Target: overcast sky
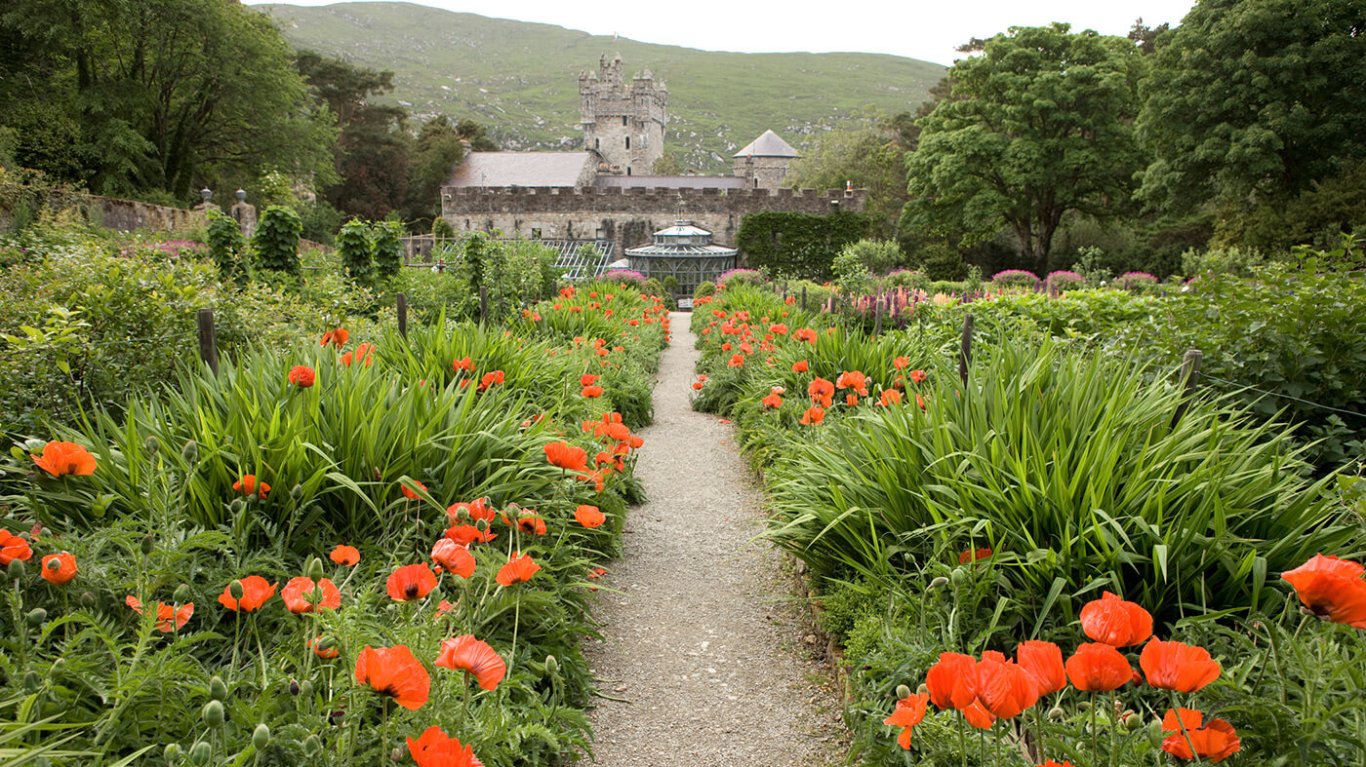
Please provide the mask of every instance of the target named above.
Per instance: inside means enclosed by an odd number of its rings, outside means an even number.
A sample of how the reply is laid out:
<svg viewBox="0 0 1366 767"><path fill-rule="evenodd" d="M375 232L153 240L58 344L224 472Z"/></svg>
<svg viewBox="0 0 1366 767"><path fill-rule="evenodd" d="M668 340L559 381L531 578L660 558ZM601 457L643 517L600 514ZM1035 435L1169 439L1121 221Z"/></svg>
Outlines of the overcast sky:
<svg viewBox="0 0 1366 767"><path fill-rule="evenodd" d="M1124 35L1138 16L1151 26L1166 22L1176 25L1193 4L1192 0L1134 0L1116 3L1111 0L941 0L932 3L909 0L850 0L778 3L771 0L608 0L567 2L563 0L419 0L424 5L494 17L548 23L602 35L616 34L639 41L713 50L753 52L800 51L853 51L887 53L948 64L956 57L955 48L973 37L988 37L1012 26L1035 26L1057 21L1069 22L1075 30L1092 29L1108 34ZM328 5L329 0L294 0L295 5Z"/></svg>

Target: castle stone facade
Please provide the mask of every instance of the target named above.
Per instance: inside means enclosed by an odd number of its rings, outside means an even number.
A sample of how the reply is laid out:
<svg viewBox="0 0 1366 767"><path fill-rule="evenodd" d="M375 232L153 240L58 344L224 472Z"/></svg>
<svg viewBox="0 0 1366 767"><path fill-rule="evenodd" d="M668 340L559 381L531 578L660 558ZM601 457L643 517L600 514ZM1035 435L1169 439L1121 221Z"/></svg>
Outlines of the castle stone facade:
<svg viewBox="0 0 1366 767"><path fill-rule="evenodd" d="M579 76L584 149L578 152L472 152L455 168L442 190L442 216L457 232L498 231L504 236L549 239L597 240L611 243L615 256L650 242L652 234L679 219L691 220L723 242L734 242L744 215L772 211L827 215L835 211L861 212L865 205L865 190L801 190L781 187L788 170L799 153L774 133L768 130L733 157L734 176L662 176L650 174L663 152L667 118L667 87L647 70L626 80L621 58L602 58L598 71Z"/></svg>

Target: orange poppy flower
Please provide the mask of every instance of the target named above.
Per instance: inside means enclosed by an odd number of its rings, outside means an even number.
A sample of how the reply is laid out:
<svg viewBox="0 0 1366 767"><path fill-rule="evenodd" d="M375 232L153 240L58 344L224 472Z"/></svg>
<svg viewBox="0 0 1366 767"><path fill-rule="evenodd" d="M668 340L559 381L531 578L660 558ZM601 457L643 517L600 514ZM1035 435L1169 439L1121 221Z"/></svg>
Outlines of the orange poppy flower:
<svg viewBox="0 0 1366 767"><path fill-rule="evenodd" d="M469 634L465 634L442 642L439 655L435 662L436 665L455 670L463 670L473 675L482 689L490 691L495 690L506 674L506 664L491 646Z"/></svg>
<svg viewBox="0 0 1366 767"><path fill-rule="evenodd" d="M895 389L883 389L880 393L879 406L888 407L892 405L901 404L903 397L901 392Z"/></svg>
<svg viewBox="0 0 1366 767"><path fill-rule="evenodd" d="M473 362L471 356L467 356L463 358L454 360L452 366L453 372L462 371L469 372L473 372Z"/></svg>
<svg viewBox="0 0 1366 767"><path fill-rule="evenodd" d="M410 737L406 739L410 754L418 767L483 767L483 763L475 757L472 746L462 744L458 739L449 737L437 726L431 726L416 740Z"/></svg>
<svg viewBox="0 0 1366 767"><path fill-rule="evenodd" d="M937 662L928 669L925 681L931 701L942 710L952 708L962 711L976 699L975 680L976 661L972 657L958 653L945 652L940 654Z"/></svg>
<svg viewBox="0 0 1366 767"><path fill-rule="evenodd" d="M584 398L597 398L602 396L604 392L602 386L592 385L583 387L581 394Z"/></svg>
<svg viewBox="0 0 1366 767"><path fill-rule="evenodd" d="M968 550L960 553L959 558L959 564L966 564L990 558L995 552L990 548L980 548L975 550Z"/></svg>
<svg viewBox="0 0 1366 767"><path fill-rule="evenodd" d="M359 563L360 558L360 554L357 548L347 545L338 545L332 551L329 556L334 563L347 567L352 567Z"/></svg>
<svg viewBox="0 0 1366 767"><path fill-rule="evenodd" d="M988 711L983 706L980 701L974 700L968 706L961 710L966 722L973 727L980 730L989 730L994 725L996 718Z"/></svg>
<svg viewBox="0 0 1366 767"><path fill-rule="evenodd" d="M704 381L693 381L690 387L696 391L701 391L704 387Z"/></svg>
<svg viewBox="0 0 1366 767"><path fill-rule="evenodd" d="M908 365L910 360L908 356L896 356L893 361L893 365L896 370L904 370Z"/></svg>
<svg viewBox="0 0 1366 767"><path fill-rule="evenodd" d="M859 370L842 372L837 378L836 385L839 389L852 389L860 395L867 396L867 376Z"/></svg>
<svg viewBox="0 0 1366 767"><path fill-rule="evenodd" d="M386 580L386 589L389 596L395 601L411 601L424 598L437 586L437 580L435 574L427 564L423 563L400 566Z"/></svg>
<svg viewBox="0 0 1366 767"><path fill-rule="evenodd" d="M922 383L926 379L927 375L923 370L916 369L911 371L909 375L913 383L918 384Z"/></svg>
<svg viewBox="0 0 1366 767"><path fill-rule="evenodd" d="M231 593L233 584L229 583L218 598L219 603L229 610L251 613L259 609L275 595L277 584L271 583L261 576L253 575L239 579L233 583L241 584L242 594L241 598L234 598Z"/></svg>
<svg viewBox="0 0 1366 767"><path fill-rule="evenodd" d="M821 404L825 407L829 407L835 392L835 386L831 381L818 377L808 384L808 395L816 403Z"/></svg>
<svg viewBox="0 0 1366 767"><path fill-rule="evenodd" d="M8 566L13 560L29 561L33 553L29 543L26 539L11 533L7 530L0 529L0 566Z"/></svg>
<svg viewBox="0 0 1366 767"><path fill-rule="evenodd" d="M478 386L478 391L483 392L495 385L502 385L505 381L505 373L501 370L496 370L483 375Z"/></svg>
<svg viewBox="0 0 1366 767"><path fill-rule="evenodd" d="M780 408L783 402L782 397L776 393L771 393L760 400L763 408L770 409L776 409Z"/></svg>
<svg viewBox="0 0 1366 767"><path fill-rule="evenodd" d="M1102 643L1083 643L1065 663L1065 668L1068 678L1076 689L1087 692L1108 692L1120 688L1134 678L1134 672L1128 660L1113 645Z"/></svg>
<svg viewBox="0 0 1366 767"><path fill-rule="evenodd" d="M477 525L462 524L453 526L444 532L444 537L462 546L468 546L473 543L488 542L498 537L491 529L481 529Z"/></svg>
<svg viewBox="0 0 1366 767"><path fill-rule="evenodd" d="M318 657L325 660L335 659L341 654L335 645L324 648L320 646L322 637L317 637L319 638L307 640L307 647Z"/></svg>
<svg viewBox="0 0 1366 767"><path fill-rule="evenodd" d="M65 551L48 555L42 558L41 576L46 580L55 585L65 585L76 577L78 569L74 555Z"/></svg>
<svg viewBox="0 0 1366 767"><path fill-rule="evenodd" d="M580 385L583 387L591 386L595 384L599 377L593 374L583 374L580 379Z"/></svg>
<svg viewBox="0 0 1366 767"><path fill-rule="evenodd" d="M903 727L902 731L898 736L898 745L905 750L910 748L913 728L922 722L926 714L929 697L928 693L919 693L910 695L897 701L894 712L883 721L885 725Z"/></svg>
<svg viewBox="0 0 1366 767"><path fill-rule="evenodd" d="M1055 643L1035 640L1030 640L1019 644L1016 649L1016 658L1019 665L1026 671L1036 684L1040 696L1049 694L1062 690L1067 683L1061 650Z"/></svg>
<svg viewBox="0 0 1366 767"><path fill-rule="evenodd" d="M312 368L302 365L292 367L288 374L288 380L290 384L302 388L308 388L313 386L315 382L316 374Z"/></svg>
<svg viewBox="0 0 1366 767"><path fill-rule="evenodd" d="M999 652L987 652L975 667L977 699L988 712L1001 719L1013 718L1034 705L1039 697L1038 686L1029 673L1018 665L1007 660Z"/></svg>
<svg viewBox="0 0 1366 767"><path fill-rule="evenodd" d="M318 611L325 609L335 610L340 608L341 598L339 589L330 579L324 578L316 582L305 576L299 576L291 579L280 592L282 600L290 613L299 614Z"/></svg>
<svg viewBox="0 0 1366 767"><path fill-rule="evenodd" d="M410 488L405 484L400 484L400 488L403 496L410 500L418 500L420 497L416 491ZM427 490L426 485L419 481L412 480L412 484L419 490L425 493Z"/></svg>
<svg viewBox="0 0 1366 767"><path fill-rule="evenodd" d="M917 405L922 411L926 410L926 402L922 396L918 392L915 396L915 400Z"/></svg>
<svg viewBox="0 0 1366 767"><path fill-rule="evenodd" d="M802 328L793 333L792 337L799 341L805 341L815 346L818 339L818 334L814 329L808 328Z"/></svg>
<svg viewBox="0 0 1366 767"><path fill-rule="evenodd" d="M545 445L544 449L547 459L551 464L570 471L585 471L587 467L587 454L584 449L573 446L566 442L553 442Z"/></svg>
<svg viewBox="0 0 1366 767"><path fill-rule="evenodd" d="M398 705L413 711L423 706L428 700L430 688L430 677L426 669L406 645L397 645L389 648L364 647L357 657L355 673L356 684L367 685L378 693L393 698Z"/></svg>
<svg viewBox="0 0 1366 767"><path fill-rule="evenodd" d="M806 360L800 360L792 365L792 371L798 373L804 373L809 371L809 362Z"/></svg>
<svg viewBox="0 0 1366 767"><path fill-rule="evenodd" d="M1360 629L1366 629L1366 580L1362 580L1366 568L1361 564L1329 555L1317 554L1303 565L1282 574L1282 578L1291 584L1303 605L1318 617Z"/></svg>
<svg viewBox="0 0 1366 767"><path fill-rule="evenodd" d="M30 456L37 466L53 477L58 477L67 475L84 476L93 474L97 466L96 458L84 447L76 443L60 441L48 441L44 447L42 455Z"/></svg>
<svg viewBox="0 0 1366 767"><path fill-rule="evenodd" d="M345 345L349 339L349 331L341 327L328 331L323 334L320 345L325 346L332 345L339 349Z"/></svg>
<svg viewBox="0 0 1366 767"><path fill-rule="evenodd" d="M466 546L459 545L449 538L442 537L435 543L431 552L431 556L434 561L447 571L460 577L467 578L471 577L476 568L476 560Z"/></svg>
<svg viewBox="0 0 1366 767"><path fill-rule="evenodd" d="M530 555L523 555L517 551L505 565L501 567L496 576L496 582L505 587L509 587L515 584L529 581L541 567L535 563Z"/></svg>
<svg viewBox="0 0 1366 767"><path fill-rule="evenodd" d="M1206 649L1176 641L1163 641L1153 637L1144 647L1140 655L1140 664L1149 685L1155 688L1190 693L1200 690L1218 678L1221 672L1221 665L1212 658Z"/></svg>
<svg viewBox="0 0 1366 767"><path fill-rule="evenodd" d="M732 355L728 363L728 367L733 368L743 368L745 363L745 355L738 353Z"/></svg>
<svg viewBox="0 0 1366 767"><path fill-rule="evenodd" d="M169 633L180 630L194 614L194 603L186 603L178 608L158 601L156 605L157 629L163 633ZM142 614L143 606L139 599L129 594L125 599L125 603L138 614Z"/></svg>
<svg viewBox="0 0 1366 767"><path fill-rule="evenodd" d="M496 511L489 505L487 497L468 502L458 502L447 507L446 511L450 520L455 523L462 515L467 517L472 521L481 521L491 522L496 516Z"/></svg>
<svg viewBox="0 0 1366 767"><path fill-rule="evenodd" d="M589 505L578 505L574 515L577 522L586 528L591 529L601 526L605 521L605 516L597 506Z"/></svg>
<svg viewBox="0 0 1366 767"><path fill-rule="evenodd" d="M858 394L850 393L846 395L845 403L849 407L854 407L858 405L859 399Z"/></svg>
<svg viewBox="0 0 1366 767"><path fill-rule="evenodd" d="M816 425L823 422L825 415L825 411L819 407L814 406L807 409L800 420L800 425Z"/></svg>
<svg viewBox="0 0 1366 767"><path fill-rule="evenodd" d="M1059 763L1054 760L1050 759L1036 767L1073 767L1072 763L1066 760L1060 763Z"/></svg>
<svg viewBox="0 0 1366 767"><path fill-rule="evenodd" d="M1167 734L1162 744L1162 750L1181 759L1193 760L1199 757L1217 763L1240 751L1241 743L1233 726L1223 719L1212 719L1207 727L1201 727L1203 715L1199 710L1181 709L1179 713L1169 709L1163 719L1163 731Z"/></svg>
<svg viewBox="0 0 1366 767"><path fill-rule="evenodd" d="M236 491L244 496L249 497L254 495L261 499L265 499L272 488L269 484L263 481L258 481L255 475L251 474L245 474L236 482L232 485L232 489Z"/></svg>
<svg viewBox="0 0 1366 767"><path fill-rule="evenodd" d="M1126 601L1106 590L1101 598L1087 603L1080 612L1080 620L1083 631L1090 639L1117 647L1123 647L1140 644L1153 634L1153 617L1149 612L1136 603Z"/></svg>

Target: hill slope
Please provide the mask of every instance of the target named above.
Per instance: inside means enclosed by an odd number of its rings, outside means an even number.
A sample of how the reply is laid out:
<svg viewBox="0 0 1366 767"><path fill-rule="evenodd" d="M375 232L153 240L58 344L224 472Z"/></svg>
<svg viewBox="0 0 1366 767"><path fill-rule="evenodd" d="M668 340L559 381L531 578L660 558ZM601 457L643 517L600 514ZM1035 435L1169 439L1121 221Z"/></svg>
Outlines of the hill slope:
<svg viewBox="0 0 1366 767"><path fill-rule="evenodd" d="M649 68L669 86L671 119L666 144L692 168L713 171L728 168L731 154L771 127L799 148L814 132L872 109L888 114L915 109L946 70L937 64L882 54L838 53L751 54L703 51L593 35L556 26L490 18L404 3L370 2L313 7L263 5L295 46L339 57L369 68L394 71L396 89L386 99L408 105L419 116L441 113L485 122L504 148L575 148L579 146L577 74L595 68L601 55L621 54L629 73Z"/></svg>

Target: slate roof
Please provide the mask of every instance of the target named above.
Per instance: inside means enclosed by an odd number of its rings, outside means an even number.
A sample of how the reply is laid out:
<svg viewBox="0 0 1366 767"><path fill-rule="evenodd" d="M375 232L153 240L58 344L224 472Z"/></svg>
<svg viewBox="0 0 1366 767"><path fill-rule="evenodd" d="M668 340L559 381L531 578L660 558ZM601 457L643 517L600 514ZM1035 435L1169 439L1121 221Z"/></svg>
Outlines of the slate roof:
<svg viewBox="0 0 1366 767"><path fill-rule="evenodd" d="M724 189L746 189L746 178L733 176L651 176L599 175L595 183L598 188L653 188L676 189L684 188L693 189L719 188Z"/></svg>
<svg viewBox="0 0 1366 767"><path fill-rule="evenodd" d="M762 157L781 157L796 158L800 156L794 148L771 130L766 130L762 135L736 153L733 157L745 157L749 156Z"/></svg>
<svg viewBox="0 0 1366 767"><path fill-rule="evenodd" d="M471 152L455 169L447 182L447 186L464 187L575 187L585 175L586 168L596 167L596 156L590 152Z"/></svg>

